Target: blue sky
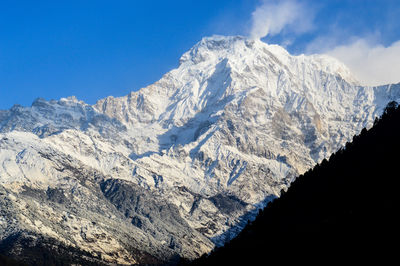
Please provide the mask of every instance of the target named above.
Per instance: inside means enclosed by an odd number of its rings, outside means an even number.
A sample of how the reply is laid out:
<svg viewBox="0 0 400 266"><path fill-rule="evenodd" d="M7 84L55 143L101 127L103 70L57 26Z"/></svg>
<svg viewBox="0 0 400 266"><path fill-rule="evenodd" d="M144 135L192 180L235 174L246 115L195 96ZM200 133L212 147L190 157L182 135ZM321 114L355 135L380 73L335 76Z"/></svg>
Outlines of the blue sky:
<svg viewBox="0 0 400 266"><path fill-rule="evenodd" d="M91 104L108 95L121 96L157 81L165 73L178 65L179 57L204 36L215 34L232 35L238 34L250 36L255 27L255 19L261 25L272 6L280 5L284 2L295 7L294 11L279 25L274 21L267 37L261 36L265 42L282 44L293 54L306 53L325 52L345 58L355 50L365 49L365 54L374 51L382 52L381 46L386 56L390 58L400 53L394 43L400 39L400 1L396 0L335 0L330 1L292 0L276 1L268 0L168 1L72 1L36 1L0 0L0 109L8 109L14 104L29 106L35 98L40 97L50 100L73 95ZM363 65L358 58L354 66ZM261 14L257 20L256 14ZM360 58L366 55L360 54Z"/></svg>

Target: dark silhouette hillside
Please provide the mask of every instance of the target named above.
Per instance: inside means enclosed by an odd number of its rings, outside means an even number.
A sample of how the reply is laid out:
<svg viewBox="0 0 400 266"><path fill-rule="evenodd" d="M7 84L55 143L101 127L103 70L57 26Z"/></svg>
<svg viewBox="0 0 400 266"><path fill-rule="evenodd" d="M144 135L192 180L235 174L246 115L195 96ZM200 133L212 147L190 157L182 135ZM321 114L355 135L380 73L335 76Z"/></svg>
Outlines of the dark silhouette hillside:
<svg viewBox="0 0 400 266"><path fill-rule="evenodd" d="M400 110L395 102L391 102L380 119L376 120L373 127L369 130L364 129L359 136L354 137L352 143L347 143L346 147L333 154L330 158L298 178L293 182L287 192L267 206L258 216L254 222L250 223L237 237L223 247L193 262L194 265L224 265L241 263L267 265L275 261L285 264L289 262L307 262L325 265L334 262L345 264L349 262L365 262L380 261L379 265L385 265L381 262L391 260L398 261L399 223L398 214L399 210L400 150Z"/></svg>

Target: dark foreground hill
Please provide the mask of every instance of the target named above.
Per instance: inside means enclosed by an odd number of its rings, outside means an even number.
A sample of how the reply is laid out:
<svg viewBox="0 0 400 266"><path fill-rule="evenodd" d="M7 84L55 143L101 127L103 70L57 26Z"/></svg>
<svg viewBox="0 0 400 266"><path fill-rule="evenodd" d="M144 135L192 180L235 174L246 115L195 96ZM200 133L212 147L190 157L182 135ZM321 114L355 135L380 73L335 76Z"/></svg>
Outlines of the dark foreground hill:
<svg viewBox="0 0 400 266"><path fill-rule="evenodd" d="M398 261L397 249L399 240L398 236L400 223L397 217L399 211L400 149L400 110L395 102L391 102L380 119L375 121L373 128L368 131L364 129L359 136L354 137L353 141L311 170L296 179L286 193L268 205L258 216L255 221L249 224L239 236L223 247L192 263L196 265L222 265L255 262L260 265L267 265L277 261L281 263L290 262L311 262L325 265L334 262L345 264L350 261L366 262L379 261L381 265L385 261Z"/></svg>

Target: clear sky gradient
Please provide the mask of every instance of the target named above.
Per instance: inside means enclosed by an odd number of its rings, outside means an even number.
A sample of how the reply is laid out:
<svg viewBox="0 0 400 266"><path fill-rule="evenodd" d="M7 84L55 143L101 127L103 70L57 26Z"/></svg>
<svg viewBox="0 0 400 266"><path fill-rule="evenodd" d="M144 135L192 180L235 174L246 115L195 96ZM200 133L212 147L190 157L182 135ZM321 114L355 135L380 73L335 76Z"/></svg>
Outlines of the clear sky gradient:
<svg viewBox="0 0 400 266"><path fill-rule="evenodd" d="M216 0L125 1L84 1L31 1L5 0L0 2L0 109L7 109L17 103L28 107L36 97L41 97L48 100L75 95L79 99L91 104L108 95L121 96L157 81L163 74L177 66L180 56L203 37L215 34L230 35L249 35L254 24L253 12L263 5L275 1L249 0ZM286 25L278 32L263 38L264 41L283 45L293 54L323 52L359 39L366 40L371 46L378 45L388 47L400 39L400 1L378 0L348 0L316 1L284 0L291 2L299 2L305 10L299 17L302 22L305 16L309 17L311 25L301 32L294 23Z"/></svg>

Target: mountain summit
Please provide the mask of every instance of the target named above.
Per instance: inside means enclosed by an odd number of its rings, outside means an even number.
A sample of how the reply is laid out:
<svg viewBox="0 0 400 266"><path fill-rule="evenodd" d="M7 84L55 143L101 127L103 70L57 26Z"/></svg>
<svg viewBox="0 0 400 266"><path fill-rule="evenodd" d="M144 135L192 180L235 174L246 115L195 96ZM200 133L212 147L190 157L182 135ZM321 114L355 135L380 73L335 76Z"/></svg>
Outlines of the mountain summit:
<svg viewBox="0 0 400 266"><path fill-rule="evenodd" d="M375 87L361 87L343 64L326 55L292 56L282 47L240 37L213 36L203 39L181 57L179 67L169 72L154 84L122 97L108 97L91 106L71 96L57 101L36 100L31 107L14 106L10 110L0 111L0 251L7 254L22 256L21 252L34 246L41 250L53 250L54 245L67 247L64 256L71 248L85 252L79 258L87 262L122 263L160 263L173 260L178 256L193 259L235 236L254 215L271 200L279 196L282 189L286 189L295 178L340 148L364 127L370 128L375 118L381 114L387 103L400 98L400 84Z"/></svg>

